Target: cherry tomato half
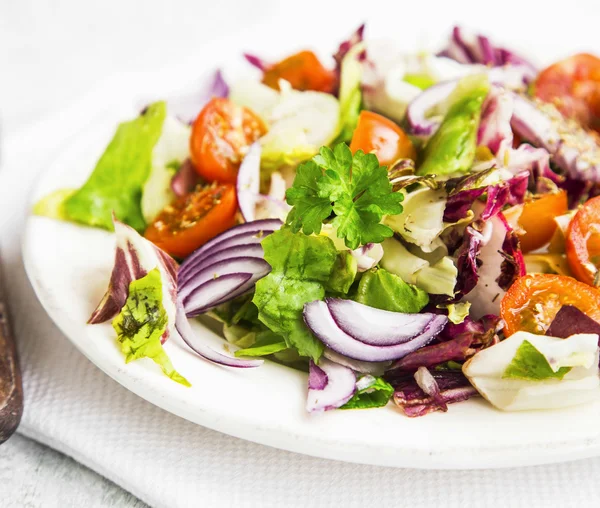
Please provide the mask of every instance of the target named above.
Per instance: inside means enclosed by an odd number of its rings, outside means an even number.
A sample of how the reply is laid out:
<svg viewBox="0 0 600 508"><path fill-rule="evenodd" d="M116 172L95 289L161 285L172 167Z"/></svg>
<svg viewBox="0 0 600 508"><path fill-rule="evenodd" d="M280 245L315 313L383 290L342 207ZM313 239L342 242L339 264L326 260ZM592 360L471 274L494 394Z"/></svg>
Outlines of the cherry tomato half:
<svg viewBox="0 0 600 508"><path fill-rule="evenodd" d="M235 188L230 184L215 184L203 188L199 187L196 191L177 199L163 210L145 232L145 237L159 247L175 257L184 258L212 238L235 225L235 216L237 209L237 202Z"/></svg>
<svg viewBox="0 0 600 508"><path fill-rule="evenodd" d="M207 181L212 182L235 183L239 166L250 144L266 133L266 127L261 119L247 108L238 106L227 99L221 98L213 98L202 110L193 124L190 142L191 158L197 173Z"/></svg>
<svg viewBox="0 0 600 508"><path fill-rule="evenodd" d="M535 95L543 101L554 103L565 116L577 119L583 126L588 127L600 132L600 58L590 54L578 54L556 63L547 68L540 73L535 84Z"/></svg>
<svg viewBox="0 0 600 508"><path fill-rule="evenodd" d="M372 152L376 154L381 165L390 167L393 163L402 158L409 158L415 160L416 156L416 151L411 141L402 129L392 121L378 114L368 111L361 111L356 128L351 141L350 148L353 153L361 149L366 153Z"/></svg>
<svg viewBox="0 0 600 508"><path fill-rule="evenodd" d="M600 263L597 258L600 253L600 196L591 199L586 202L575 215L571 221L567 230L566 245L567 260L570 268L573 274L577 279L590 285L594 285Z"/></svg>
<svg viewBox="0 0 600 508"><path fill-rule="evenodd" d="M303 91L310 90L331 93L335 84L336 78L334 72L325 68L321 63L315 54L311 51L301 51L271 66L264 72L263 83L272 88L279 90L279 80L283 79L289 82L294 89Z"/></svg>
<svg viewBox="0 0 600 508"><path fill-rule="evenodd" d="M554 217L564 214L568 211L568 203L566 191L562 190L558 193L544 195L538 199L525 203L522 213L518 221L519 225L526 232L520 238L521 247L523 252L529 252L545 245L550 241L557 227Z"/></svg>
<svg viewBox="0 0 600 508"><path fill-rule="evenodd" d="M544 334L563 305L571 305L576 307L591 318L600 323L600 291L571 277L551 274L529 274L516 280L503 297L501 304L501 316L505 323L504 333L509 336L518 331L525 331L538 334Z"/></svg>

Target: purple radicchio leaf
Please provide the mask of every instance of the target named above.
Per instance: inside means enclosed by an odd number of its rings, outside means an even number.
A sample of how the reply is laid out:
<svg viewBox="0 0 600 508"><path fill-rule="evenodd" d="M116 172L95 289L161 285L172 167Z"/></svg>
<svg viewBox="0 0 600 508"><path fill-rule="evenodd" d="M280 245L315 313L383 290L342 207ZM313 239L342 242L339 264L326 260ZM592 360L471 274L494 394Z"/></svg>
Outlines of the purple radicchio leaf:
<svg viewBox="0 0 600 508"><path fill-rule="evenodd" d="M115 261L107 291L87 322L91 325L105 322L115 317L125 304L128 296L130 283L143 277L154 268L158 268L160 272L163 286L163 304L169 318L169 324L160 341L164 343L168 338L175 321L177 293L177 264L170 256L140 235L132 228L113 218L115 230L116 244Z"/></svg>
<svg viewBox="0 0 600 508"><path fill-rule="evenodd" d="M253 66L263 72L264 72L272 65L267 62L259 57L255 55L247 53L244 53L244 58Z"/></svg>
<svg viewBox="0 0 600 508"><path fill-rule="evenodd" d="M524 74L524 78L528 81L535 78L537 73L535 67L528 61L510 50L494 45L490 39L482 35L475 35L468 33L463 29L457 26L453 30L447 45L438 55L454 59L460 63L467 64L482 64L488 66L497 67L509 65L520 66L525 68L529 71Z"/></svg>
<svg viewBox="0 0 600 508"><path fill-rule="evenodd" d="M444 222L456 222L466 217L474 202L484 194L486 194L486 204L480 216L481 220L487 220L501 212L504 207L523 203L528 188L529 176L528 172L524 171L509 180L488 186L474 187L477 183L482 181L486 175L470 175L464 179L472 181L462 185L454 190L450 192L444 212Z"/></svg>
<svg viewBox="0 0 600 508"><path fill-rule="evenodd" d="M333 56L335 63L335 67L334 71L336 79L336 85L334 88L336 97L339 93L339 88L341 76L341 66L344 58L352 48L364 40L364 34L365 24L363 23L353 32L349 38L340 44L337 51ZM359 57L362 62L366 57L366 51L363 51Z"/></svg>
<svg viewBox="0 0 600 508"><path fill-rule="evenodd" d="M600 324L591 318L576 307L569 305L565 305L558 311L546 333L547 336L566 338L570 337L571 335L584 333L600 335Z"/></svg>
<svg viewBox="0 0 600 508"><path fill-rule="evenodd" d="M505 151L511 149L513 142L513 132L510 123L513 112L513 96L500 87L494 86L490 90L482 108L481 118L477 138L478 145L487 147L495 156L499 158L502 164Z"/></svg>
<svg viewBox="0 0 600 508"><path fill-rule="evenodd" d="M221 70L217 69L211 79L206 82L196 91L168 99L168 109L170 114L176 117L184 123L191 124L196 118L206 103L214 97L228 97L229 93L229 88L223 77Z"/></svg>
<svg viewBox="0 0 600 508"><path fill-rule="evenodd" d="M425 393L418 385L413 375L407 374L388 381L395 387L393 399L396 405L403 411L406 416L413 417L422 416L431 412L443 410L443 406L436 402L433 397ZM438 385L439 393L439 399L445 405L466 400L477 395L477 391L460 371L434 371L430 373Z"/></svg>
<svg viewBox="0 0 600 508"><path fill-rule="evenodd" d="M487 314L499 315L500 302L507 289L516 278L526 273L524 260L517 237L503 215L499 213L487 221L478 221L466 228L464 242L458 252L457 267L458 271L456 291L458 297L462 297L471 303L471 315L478 318Z"/></svg>

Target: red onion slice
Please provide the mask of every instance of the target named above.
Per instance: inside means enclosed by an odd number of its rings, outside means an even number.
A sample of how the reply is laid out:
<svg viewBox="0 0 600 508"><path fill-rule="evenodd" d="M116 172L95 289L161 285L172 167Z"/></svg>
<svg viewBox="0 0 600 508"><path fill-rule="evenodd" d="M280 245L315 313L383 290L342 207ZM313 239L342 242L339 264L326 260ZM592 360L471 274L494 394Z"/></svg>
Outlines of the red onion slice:
<svg viewBox="0 0 600 508"><path fill-rule="evenodd" d="M219 260L219 255L225 251L239 247L245 247L251 245L259 245L265 237L273 232L273 230L266 230L258 233L252 231L246 232L224 240L218 244L214 245L210 252L207 252L200 256L197 256L192 262L185 264L185 270L180 269L178 279L180 286L186 284L188 280L198 272L200 266L207 266L207 264L213 264Z"/></svg>
<svg viewBox="0 0 600 508"><path fill-rule="evenodd" d="M346 357L330 349L326 348L323 354L324 357L336 363L347 367L356 372L377 376L381 376L387 369L391 365L391 361L379 362L371 362L361 361L349 358Z"/></svg>
<svg viewBox="0 0 600 508"><path fill-rule="evenodd" d="M178 198L186 195L193 191L197 185L201 180L194 167L190 159L188 158L183 162L175 175L171 178L171 189Z"/></svg>
<svg viewBox="0 0 600 508"><path fill-rule="evenodd" d="M195 273L204 269L212 264L229 259L240 257L249 257L263 259L264 255L263 249L260 243L248 243L250 244L236 245L221 249L200 261L194 268Z"/></svg>
<svg viewBox="0 0 600 508"><path fill-rule="evenodd" d="M356 377L354 373L351 369L322 358L318 367L310 360L309 373L309 387L306 408L308 412L316 412L325 411L338 408L350 400L356 391Z"/></svg>
<svg viewBox="0 0 600 508"><path fill-rule="evenodd" d="M304 305L304 321L312 332L329 348L347 357L362 361L375 362L399 359L411 352L416 350L425 345L441 332L448 319L446 316L440 315L435 316L422 334L407 342L395 345L385 346L377 346L366 344L355 339L340 329L333 318L326 303L322 301L315 301Z"/></svg>
<svg viewBox="0 0 600 508"><path fill-rule="evenodd" d="M406 342L423 333L432 320L436 315L431 313L417 314L406 314L382 310L349 300L334 298L327 298L326 303L335 322L341 330L358 341L375 346L391 346Z"/></svg>
<svg viewBox="0 0 600 508"><path fill-rule="evenodd" d="M270 265L262 259L250 257L240 257L218 261L207 266L197 272L184 284L179 286L179 296L182 300L186 309L190 306L194 306L192 303L194 299L193 294L201 285L207 282L229 274L240 273L254 274L262 276L266 275L270 270Z"/></svg>
<svg viewBox="0 0 600 508"><path fill-rule="evenodd" d="M232 273L210 280L199 286L192 288L193 295L193 299L190 303L186 303L186 313L190 318L192 314L196 315L207 311L219 304L223 299L236 292L252 279L252 274L248 273Z"/></svg>
<svg viewBox="0 0 600 508"><path fill-rule="evenodd" d="M422 366L417 369L414 375L415 380L417 384L425 394L431 397L435 403L437 403L442 411L446 412L448 408L444 399L441 395L439 386L437 382L430 372L426 367Z"/></svg>
<svg viewBox="0 0 600 508"><path fill-rule="evenodd" d="M205 359L218 364L226 366L242 368L253 368L262 365L263 360L249 360L232 357L219 353L207 345L202 343L201 339L196 335L191 327L183 309L181 302L179 300L177 308L176 320L175 327L183 340L192 350Z"/></svg>
<svg viewBox="0 0 600 508"><path fill-rule="evenodd" d="M261 149L259 141L251 145L240 166L238 173L236 187L239 208L246 222L250 222L255 220L255 210L259 194Z"/></svg>
<svg viewBox="0 0 600 508"><path fill-rule="evenodd" d="M192 253L181 265L179 271L179 277L183 276L199 259L208 253L214 252L216 245L226 240L239 235L248 233L250 237L254 236L260 239L267 231L271 232L279 229L282 225L282 221L275 219L265 219L241 224L229 229L212 239ZM235 244L252 243L249 241L240 241Z"/></svg>

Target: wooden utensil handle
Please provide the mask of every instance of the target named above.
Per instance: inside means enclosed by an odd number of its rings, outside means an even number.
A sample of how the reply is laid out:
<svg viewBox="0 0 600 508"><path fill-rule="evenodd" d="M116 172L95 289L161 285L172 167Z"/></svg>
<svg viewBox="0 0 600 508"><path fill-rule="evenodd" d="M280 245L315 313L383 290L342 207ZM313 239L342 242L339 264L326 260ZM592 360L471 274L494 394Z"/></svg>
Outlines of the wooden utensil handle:
<svg viewBox="0 0 600 508"><path fill-rule="evenodd" d="M5 302L0 300L0 444L7 440L17 428L21 419L23 408L23 393L21 375L19 367L16 347L9 320L8 310Z"/></svg>

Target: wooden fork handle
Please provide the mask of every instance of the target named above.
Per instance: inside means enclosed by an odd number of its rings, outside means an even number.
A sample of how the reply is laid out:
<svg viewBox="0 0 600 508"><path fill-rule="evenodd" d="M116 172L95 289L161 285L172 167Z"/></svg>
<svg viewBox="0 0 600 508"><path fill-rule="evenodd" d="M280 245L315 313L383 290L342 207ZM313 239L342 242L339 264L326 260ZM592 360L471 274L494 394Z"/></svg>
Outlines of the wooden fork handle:
<svg viewBox="0 0 600 508"><path fill-rule="evenodd" d="M2 292L0 289L0 444L7 440L14 432L18 426L23 412L23 393L21 375L18 360L17 350L9 320L8 309L5 302L2 299Z"/></svg>

